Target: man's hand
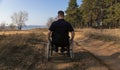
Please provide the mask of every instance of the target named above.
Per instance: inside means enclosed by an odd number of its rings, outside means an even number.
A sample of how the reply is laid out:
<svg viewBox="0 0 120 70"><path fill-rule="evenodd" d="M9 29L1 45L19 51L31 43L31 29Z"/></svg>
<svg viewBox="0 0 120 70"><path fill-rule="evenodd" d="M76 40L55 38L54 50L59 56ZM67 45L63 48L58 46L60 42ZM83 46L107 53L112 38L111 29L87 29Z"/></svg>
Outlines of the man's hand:
<svg viewBox="0 0 120 70"><path fill-rule="evenodd" d="M71 37L70 41L73 41L74 39L75 34L73 30L71 33Z"/></svg>
<svg viewBox="0 0 120 70"><path fill-rule="evenodd" d="M75 34L73 30L71 33L71 37L70 41L71 45L73 43Z"/></svg>
<svg viewBox="0 0 120 70"><path fill-rule="evenodd" d="M51 38L50 40L52 33L50 30L48 33L48 41L51 41Z"/></svg>

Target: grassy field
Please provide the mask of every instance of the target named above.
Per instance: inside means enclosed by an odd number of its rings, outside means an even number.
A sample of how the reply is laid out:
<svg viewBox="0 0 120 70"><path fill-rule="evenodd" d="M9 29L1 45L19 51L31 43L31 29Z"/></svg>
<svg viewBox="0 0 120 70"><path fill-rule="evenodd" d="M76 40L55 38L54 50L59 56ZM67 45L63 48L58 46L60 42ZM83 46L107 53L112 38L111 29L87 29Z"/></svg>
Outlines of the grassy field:
<svg viewBox="0 0 120 70"><path fill-rule="evenodd" d="M100 61L93 56L93 54L92 54L86 50L81 47L83 46L79 46L79 42L86 42L86 40L92 40L91 42L96 40L96 41L113 42L118 42L119 44L120 38L120 29L109 29L111 30L106 29L102 30L88 29L76 29L75 44L75 54L76 56L75 61L70 61L70 59L66 57L67 58L62 58L65 56L60 56L57 54L55 54L55 56L50 62L46 62L45 57L45 45L47 41L47 29L32 29L34 30L18 31L0 31L0 70L40 70L40 69L43 70L79 70L109 70L105 64ZM44 68L42 69L41 69L41 65ZM56 66L55 68L52 66ZM77 44L78 42L78 46Z"/></svg>
<svg viewBox="0 0 120 70"><path fill-rule="evenodd" d="M112 41L119 41L120 39L120 31L119 33L120 29L101 29L103 30L97 29L92 29L88 28L90 29L77 29L76 31L76 35L75 39L78 40L76 39L81 40L83 39L83 40L87 38L85 37L93 39L98 39L96 40L100 39L98 40ZM80 38L81 38L82 39L80 39Z"/></svg>
<svg viewBox="0 0 120 70"><path fill-rule="evenodd" d="M78 38L78 40L76 40L80 46L87 50L93 54L98 58L105 64L108 66L109 70L118 70L120 69L119 65L120 67L120 59L119 61L120 57L120 31L119 33L120 29L103 29L102 31L99 29L81 29L79 30L84 37L83 39Z"/></svg>
<svg viewBox="0 0 120 70"><path fill-rule="evenodd" d="M38 31L39 32L27 31L4 31L6 32L1 32L0 35L1 33L0 38L0 70L23 70L23 69L25 70L33 63L39 59L37 58L41 58L43 57L43 53L42 46L43 46L45 45L40 43L43 42L47 41L45 39L45 35L42 33ZM38 56L40 57L35 57ZM39 47L40 46L42 47Z"/></svg>

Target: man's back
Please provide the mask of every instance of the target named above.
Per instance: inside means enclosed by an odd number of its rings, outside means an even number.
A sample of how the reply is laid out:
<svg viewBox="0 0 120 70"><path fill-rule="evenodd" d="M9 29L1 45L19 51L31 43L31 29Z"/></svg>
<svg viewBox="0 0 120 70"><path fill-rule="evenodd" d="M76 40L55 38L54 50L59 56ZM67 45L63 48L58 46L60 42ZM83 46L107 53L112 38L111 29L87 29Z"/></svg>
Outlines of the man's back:
<svg viewBox="0 0 120 70"><path fill-rule="evenodd" d="M70 23L66 22L64 19L60 19L57 21L53 22L49 29L50 30L52 31L52 41L54 44L61 45L68 45L69 43L69 32L70 32L74 31Z"/></svg>

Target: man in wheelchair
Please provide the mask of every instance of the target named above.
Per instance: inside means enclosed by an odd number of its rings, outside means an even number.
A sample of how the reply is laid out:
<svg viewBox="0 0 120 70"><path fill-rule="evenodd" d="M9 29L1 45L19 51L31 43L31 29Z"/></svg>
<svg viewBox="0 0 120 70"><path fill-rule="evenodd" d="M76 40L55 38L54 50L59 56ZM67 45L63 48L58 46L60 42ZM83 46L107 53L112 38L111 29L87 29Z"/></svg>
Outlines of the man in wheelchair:
<svg viewBox="0 0 120 70"><path fill-rule="evenodd" d="M75 32L74 34L74 29L73 28L69 22L65 21L64 16L64 12L62 11L58 11L58 20L52 23L49 29L48 36L48 40L51 41L52 45L54 51L58 52L58 47L61 47L60 51L63 53L64 51L68 51L69 52L69 50L68 50L70 45L70 42L72 42L74 38ZM69 36L69 32L70 34L72 36Z"/></svg>

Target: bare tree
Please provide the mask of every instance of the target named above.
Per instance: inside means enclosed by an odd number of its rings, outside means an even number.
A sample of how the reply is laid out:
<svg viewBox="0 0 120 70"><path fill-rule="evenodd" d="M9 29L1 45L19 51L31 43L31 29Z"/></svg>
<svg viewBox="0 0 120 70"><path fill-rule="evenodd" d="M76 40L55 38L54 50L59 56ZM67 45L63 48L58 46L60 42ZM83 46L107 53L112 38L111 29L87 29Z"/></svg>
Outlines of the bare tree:
<svg viewBox="0 0 120 70"><path fill-rule="evenodd" d="M53 22L57 20L57 18L50 17L47 22L47 25L49 28L52 23Z"/></svg>
<svg viewBox="0 0 120 70"><path fill-rule="evenodd" d="M4 30L6 26L6 23L5 22L1 22L0 25L0 30Z"/></svg>
<svg viewBox="0 0 120 70"><path fill-rule="evenodd" d="M28 13L24 11L19 11L21 12L15 13L13 14L11 18L12 19L12 23L15 24L16 24L18 29L21 30L24 25L25 27L25 21L29 20L28 19Z"/></svg>
<svg viewBox="0 0 120 70"><path fill-rule="evenodd" d="M12 23L9 25L9 27L10 29L15 30L16 29L16 25Z"/></svg>

